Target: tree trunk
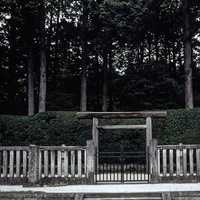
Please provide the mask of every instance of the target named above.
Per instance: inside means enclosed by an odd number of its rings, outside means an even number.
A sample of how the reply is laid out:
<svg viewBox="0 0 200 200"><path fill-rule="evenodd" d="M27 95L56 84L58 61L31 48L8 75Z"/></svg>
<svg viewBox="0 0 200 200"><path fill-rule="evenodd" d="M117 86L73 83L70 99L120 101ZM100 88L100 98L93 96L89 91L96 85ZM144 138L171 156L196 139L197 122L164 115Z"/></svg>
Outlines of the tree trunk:
<svg viewBox="0 0 200 200"><path fill-rule="evenodd" d="M81 111L83 112L87 111L87 80L86 71L85 69L81 69L84 71L82 71L81 80Z"/></svg>
<svg viewBox="0 0 200 200"><path fill-rule="evenodd" d="M100 101L101 97L100 92L101 94L100 89L100 84L101 86L100 81L101 81L100 79L101 75L100 77L100 71L99 66L100 68L99 63L98 52L96 52L95 55L96 73L97 80L96 91L96 110L97 110L101 109L101 105Z"/></svg>
<svg viewBox="0 0 200 200"><path fill-rule="evenodd" d="M44 49L41 49L40 52L40 82L39 99L39 112L45 112L46 110L46 54Z"/></svg>
<svg viewBox="0 0 200 200"><path fill-rule="evenodd" d="M39 112L45 112L46 110L46 60L45 43L45 8L44 1L42 1L41 6L41 11L40 28L40 79L39 96Z"/></svg>
<svg viewBox="0 0 200 200"><path fill-rule="evenodd" d="M184 15L185 13L184 23L185 27L184 28L184 59L185 77L185 105L186 109L193 109L193 95L192 76L192 39L190 27L190 11L189 0L184 0Z"/></svg>
<svg viewBox="0 0 200 200"><path fill-rule="evenodd" d="M108 77L107 79L108 73L108 56L106 52L104 52L103 59L103 87L102 102L102 111L105 112L108 110Z"/></svg>
<svg viewBox="0 0 200 200"><path fill-rule="evenodd" d="M82 64L81 81L81 101L80 110L83 112L87 111L87 62L88 58L87 53L87 39L88 21L88 4L87 0L84 0L83 3L83 8L82 25Z"/></svg>
<svg viewBox="0 0 200 200"><path fill-rule="evenodd" d="M33 58L33 54L32 49L29 50L28 63L28 115L30 116L34 115L34 109L35 111L34 104L35 106L34 101L34 69Z"/></svg>
<svg viewBox="0 0 200 200"><path fill-rule="evenodd" d="M17 36L15 22L14 17L15 19L15 4L12 4L11 9L11 16L9 24L9 26L10 24L8 37L10 49L9 50L9 70L8 89L8 99L9 113L12 114L16 113L16 91L17 85L16 68L17 68L16 63L16 48L17 50L16 38Z"/></svg>
<svg viewBox="0 0 200 200"><path fill-rule="evenodd" d="M56 16L57 14L55 33L55 50L54 65L54 76L56 82L56 78L59 72L59 56L58 58L59 50L59 37L60 21L60 5L57 11L57 12Z"/></svg>
<svg viewBox="0 0 200 200"><path fill-rule="evenodd" d="M50 14L49 30L48 32L47 43L46 53L47 61L47 67L48 71L47 73L51 74L52 77L54 77L54 68L56 67L52 66L51 48L52 46L52 38L53 32L52 30L53 26L52 28L53 20L53 12L51 9Z"/></svg>
<svg viewBox="0 0 200 200"><path fill-rule="evenodd" d="M113 94L113 69L112 50L110 50L109 57L109 109L108 107L109 111L113 111L114 107Z"/></svg>

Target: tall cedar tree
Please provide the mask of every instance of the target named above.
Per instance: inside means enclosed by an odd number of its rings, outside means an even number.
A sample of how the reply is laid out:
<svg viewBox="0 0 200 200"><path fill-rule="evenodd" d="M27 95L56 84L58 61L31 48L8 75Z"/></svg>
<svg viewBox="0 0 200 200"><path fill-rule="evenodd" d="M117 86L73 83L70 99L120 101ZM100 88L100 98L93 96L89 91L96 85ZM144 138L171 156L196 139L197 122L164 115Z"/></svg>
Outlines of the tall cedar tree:
<svg viewBox="0 0 200 200"><path fill-rule="evenodd" d="M105 112L108 110L108 55L106 50L104 50L103 55L103 84L102 99L102 111Z"/></svg>
<svg viewBox="0 0 200 200"><path fill-rule="evenodd" d="M29 116L34 115L35 110L34 91L34 55L33 51L34 47L34 33L35 29L34 22L35 16L33 11L35 8L35 4L33 8L33 5L30 3L24 2L22 5L22 18L24 22L23 35L27 52L27 62L28 84L27 89L28 87L28 114Z"/></svg>
<svg viewBox="0 0 200 200"><path fill-rule="evenodd" d="M190 0L184 0L184 58L185 76L185 106L187 109L191 109L194 107L193 102L193 95L192 76L192 36L190 22L191 24L190 11Z"/></svg>
<svg viewBox="0 0 200 200"><path fill-rule="evenodd" d="M8 39L10 48L9 49L9 73L8 92L8 97L9 107L10 113L15 113L16 109L16 101L17 85L16 72L17 68L16 63L17 63L16 59L17 39L17 32L16 25L17 13L16 6L15 2L12 2L10 6L10 14L11 16L9 20L9 28Z"/></svg>
<svg viewBox="0 0 200 200"><path fill-rule="evenodd" d="M40 38L39 36L40 42L39 40L40 46L40 78L39 95L39 112L45 112L46 110L46 94L47 86L46 69L46 53L45 48L46 44L45 29L45 4L44 0L41 0L39 8L40 14L39 18L40 18L39 22L39 26Z"/></svg>
<svg viewBox="0 0 200 200"><path fill-rule="evenodd" d="M87 111L87 65L88 61L87 44L87 39L88 21L88 0L83 0L82 3L83 8L82 21L82 63L81 80L81 103L80 110L83 111Z"/></svg>

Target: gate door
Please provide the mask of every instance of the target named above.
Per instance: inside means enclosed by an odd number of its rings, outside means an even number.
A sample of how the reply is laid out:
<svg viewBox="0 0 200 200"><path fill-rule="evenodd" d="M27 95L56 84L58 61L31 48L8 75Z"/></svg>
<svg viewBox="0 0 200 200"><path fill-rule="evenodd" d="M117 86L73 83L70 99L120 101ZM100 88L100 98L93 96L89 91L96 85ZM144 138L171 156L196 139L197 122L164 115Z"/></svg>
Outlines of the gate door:
<svg viewBox="0 0 200 200"><path fill-rule="evenodd" d="M129 147L126 142L122 141L121 140L121 144L119 146L117 151L99 151L97 156L98 162L97 160L96 175L96 181L99 182L109 182L130 183L139 182L144 183L148 183L149 181L149 173L148 160L145 158L148 157L145 150L145 146L141 148L141 145L139 148L136 146L131 148L127 148Z"/></svg>

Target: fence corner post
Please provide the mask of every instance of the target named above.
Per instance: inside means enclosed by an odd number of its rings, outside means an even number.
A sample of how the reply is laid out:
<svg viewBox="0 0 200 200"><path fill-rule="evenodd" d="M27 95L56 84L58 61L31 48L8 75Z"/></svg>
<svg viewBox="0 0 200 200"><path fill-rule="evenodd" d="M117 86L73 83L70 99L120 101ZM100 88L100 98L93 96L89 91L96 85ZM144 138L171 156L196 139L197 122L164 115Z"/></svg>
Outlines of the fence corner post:
<svg viewBox="0 0 200 200"><path fill-rule="evenodd" d="M158 143L156 139L152 139L150 142L149 151L149 156L150 172L150 179L151 183L158 183L159 181L158 171L157 152L157 145Z"/></svg>
<svg viewBox="0 0 200 200"><path fill-rule="evenodd" d="M28 180L30 184L36 184L39 180L39 147L36 145L30 145L29 148L29 159L28 163L29 161L28 176Z"/></svg>
<svg viewBox="0 0 200 200"><path fill-rule="evenodd" d="M94 183L95 167L95 148L94 141L92 140L88 140L87 142L86 157L87 155L86 163L86 167L87 171L86 173L88 181L89 184L93 184Z"/></svg>

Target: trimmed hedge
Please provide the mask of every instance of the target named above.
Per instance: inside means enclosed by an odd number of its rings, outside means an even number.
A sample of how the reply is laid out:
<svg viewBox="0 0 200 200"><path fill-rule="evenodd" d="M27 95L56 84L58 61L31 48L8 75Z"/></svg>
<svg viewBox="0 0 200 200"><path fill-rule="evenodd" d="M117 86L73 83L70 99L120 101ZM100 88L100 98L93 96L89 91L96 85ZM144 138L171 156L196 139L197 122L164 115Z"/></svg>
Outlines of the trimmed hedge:
<svg viewBox="0 0 200 200"><path fill-rule="evenodd" d="M1 115L0 118L0 145L27 145L31 144L50 145L59 145L63 144L70 145L75 145L79 144L81 145L85 145L85 140L89 139L89 130L91 130L91 123L88 121L81 121L76 118L75 113L71 112L49 112L37 114L32 117L11 116Z"/></svg>
<svg viewBox="0 0 200 200"><path fill-rule="evenodd" d="M91 138L91 120L79 120L74 112L47 112L38 114L32 117L16 116L0 115L0 145L27 145L31 144L50 145L59 145L63 144L70 145L86 145L86 140ZM186 110L182 109L178 110L169 110L166 119L153 119L153 131L154 137L159 139L160 144L194 143L200 143L200 108L190 110ZM137 143L143 142L142 141L140 134L133 134L139 131L125 131L121 133L117 131L112 132L101 132L102 138L108 142L103 142L105 146L109 143L116 143L116 146L123 137L126 141L132 142L137 141ZM102 123L113 124L111 123L120 124L135 124L144 123L144 119L134 119L130 120L109 120L102 120ZM111 133L115 133L111 137Z"/></svg>
<svg viewBox="0 0 200 200"><path fill-rule="evenodd" d="M199 144L200 142L200 108L196 108L192 110L178 109L180 110L172 110L168 111L168 113L165 124L165 127L163 127L163 132L161 129L160 141L165 144L175 144L179 143L192 144Z"/></svg>

